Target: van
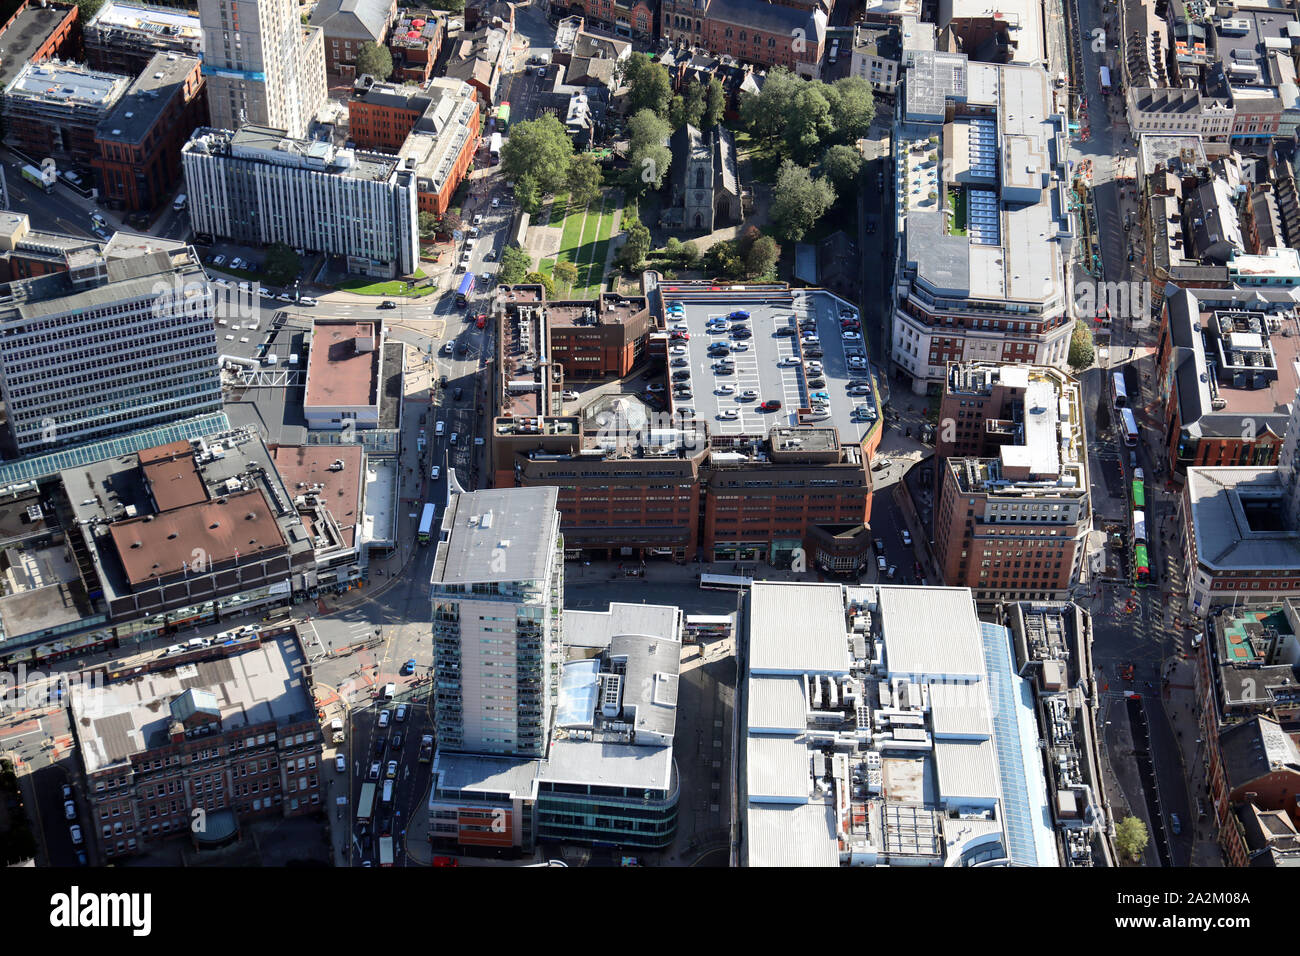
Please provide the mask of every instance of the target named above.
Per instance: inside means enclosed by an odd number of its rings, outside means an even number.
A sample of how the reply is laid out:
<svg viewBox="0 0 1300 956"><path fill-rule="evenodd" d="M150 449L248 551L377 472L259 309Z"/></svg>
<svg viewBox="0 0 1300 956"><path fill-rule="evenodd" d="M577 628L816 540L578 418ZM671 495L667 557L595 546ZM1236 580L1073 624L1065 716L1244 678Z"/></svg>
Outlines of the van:
<svg viewBox="0 0 1300 956"><path fill-rule="evenodd" d="M877 559L878 569L882 574L886 571L888 566L886 558L882 555L878 555Z"/></svg>
<svg viewBox="0 0 1300 956"><path fill-rule="evenodd" d="M176 198L173 204L173 209L177 211L184 209L187 203L187 195L184 193L180 193Z"/></svg>
<svg viewBox="0 0 1300 956"><path fill-rule="evenodd" d="M1129 453L1129 464L1130 470L1134 470L1138 467L1137 462L1137 457L1136 452L1131 450Z"/></svg>
<svg viewBox="0 0 1300 956"><path fill-rule="evenodd" d="M383 804L391 804L392 802L394 780L390 779L385 781L383 791L382 798Z"/></svg>
<svg viewBox="0 0 1300 956"><path fill-rule="evenodd" d="M442 436L444 433L445 423L442 421L438 421L435 425L435 436Z"/></svg>
<svg viewBox="0 0 1300 956"><path fill-rule="evenodd" d="M384 700L392 700L396 693L396 684L390 682L384 686L382 696Z"/></svg>

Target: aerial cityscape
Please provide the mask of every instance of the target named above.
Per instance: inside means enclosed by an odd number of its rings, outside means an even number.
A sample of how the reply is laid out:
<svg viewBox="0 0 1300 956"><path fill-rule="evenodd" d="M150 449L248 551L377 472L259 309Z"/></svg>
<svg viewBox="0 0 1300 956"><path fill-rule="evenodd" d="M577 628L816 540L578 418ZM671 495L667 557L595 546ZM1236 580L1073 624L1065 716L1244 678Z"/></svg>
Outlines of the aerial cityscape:
<svg viewBox="0 0 1300 956"><path fill-rule="evenodd" d="M1294 164L1300 121L1300 4L1295 0L614 0L8 0L0 13L0 856L5 867L749 867L1257 868L1300 866L1300 203Z"/></svg>

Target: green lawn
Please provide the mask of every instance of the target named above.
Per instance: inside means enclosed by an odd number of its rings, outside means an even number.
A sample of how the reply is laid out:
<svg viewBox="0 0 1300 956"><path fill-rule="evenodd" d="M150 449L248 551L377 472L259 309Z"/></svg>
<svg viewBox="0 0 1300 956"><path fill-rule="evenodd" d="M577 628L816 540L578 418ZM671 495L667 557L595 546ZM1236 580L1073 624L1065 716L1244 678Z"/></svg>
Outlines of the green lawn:
<svg viewBox="0 0 1300 956"><path fill-rule="evenodd" d="M967 197L964 189L950 190L947 194L949 208L954 212L950 220L950 234L956 236L965 236L967 232Z"/></svg>
<svg viewBox="0 0 1300 956"><path fill-rule="evenodd" d="M430 295L437 291L436 287L427 287L412 289L408 283L397 280L377 282L365 279L354 279L342 282L337 285L338 289L364 295L409 297L416 298Z"/></svg>
<svg viewBox="0 0 1300 956"><path fill-rule="evenodd" d="M567 292L557 289L557 296L563 295L574 298L589 298L596 295L604 276L604 267L613 230L615 214L618 204L612 193L603 193L601 199L587 207L566 207L562 225L552 217L552 224L562 227L562 240L557 259L573 263L578 269L578 282ZM556 260L544 260L538 267L550 276ZM557 200L556 210L562 208Z"/></svg>

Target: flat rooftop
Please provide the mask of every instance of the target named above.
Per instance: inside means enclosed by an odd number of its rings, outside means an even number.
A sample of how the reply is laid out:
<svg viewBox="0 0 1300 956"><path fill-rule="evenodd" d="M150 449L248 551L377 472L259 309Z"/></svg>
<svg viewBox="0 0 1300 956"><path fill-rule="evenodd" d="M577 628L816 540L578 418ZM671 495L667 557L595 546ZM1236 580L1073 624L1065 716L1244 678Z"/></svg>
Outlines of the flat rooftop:
<svg viewBox="0 0 1300 956"><path fill-rule="evenodd" d="M849 659L844 598L841 586L833 584L793 584L770 582L754 582L750 594L750 672L756 674L848 673Z"/></svg>
<svg viewBox="0 0 1300 956"><path fill-rule="evenodd" d="M365 449L359 444L340 444L336 445L281 445L271 449L275 466L290 494L295 497L311 493L325 506L338 525L348 547L356 545L357 524L361 521L360 495L364 477L362 470ZM334 468L334 463L341 460L344 466L340 469ZM314 533L308 521L307 533Z"/></svg>
<svg viewBox="0 0 1300 956"><path fill-rule="evenodd" d="M375 406L378 401L381 331L377 322L323 322L314 323L308 366L305 407L343 408Z"/></svg>
<svg viewBox="0 0 1300 956"><path fill-rule="evenodd" d="M489 582L543 582L551 562L558 526L558 489L554 487L530 487L476 491L453 496L442 518L442 539L438 545L431 580L433 587Z"/></svg>
<svg viewBox="0 0 1300 956"><path fill-rule="evenodd" d="M289 138L284 130L248 125L235 132L204 128L196 129L182 151L223 156L274 165L293 167L343 177L374 182L387 182L398 168L399 160L393 156L340 148L326 141Z"/></svg>
<svg viewBox="0 0 1300 956"><path fill-rule="evenodd" d="M90 682L73 682L69 696L71 722L86 771L91 774L168 744L172 702L190 690L204 691L218 708L223 731L275 721L281 724L315 719L315 705L304 670L307 664L294 634L284 634L240 654L185 664L173 670L146 672L128 680L97 686Z"/></svg>
<svg viewBox="0 0 1300 956"><path fill-rule="evenodd" d="M47 61L27 66L9 86L5 92L6 97L12 100L26 99L67 105L72 108L89 108L104 111L110 109L124 93L131 81L122 75L94 71L84 66L53 61Z"/></svg>
<svg viewBox="0 0 1300 956"><path fill-rule="evenodd" d="M107 0L86 26L90 28L134 30L189 41L199 41L201 37L200 19L197 15L184 11L124 2L120 0Z"/></svg>
<svg viewBox="0 0 1300 956"><path fill-rule="evenodd" d="M0 89L4 89L29 63L36 52L54 32L69 12L70 5L52 4L45 8L37 4L28 4L0 36Z"/></svg>
<svg viewBox="0 0 1300 956"><path fill-rule="evenodd" d="M681 304L681 316L667 316L668 329L683 328L690 336L689 341L668 342L670 382L685 381L690 387L691 397L672 398L673 408L690 407L713 435L765 437L773 429L800 425L799 408L812 409L814 393L822 393L830 404L824 406L826 414L808 418L805 422L836 430L841 445L857 445L874 427L880 411L874 394L848 395L848 381L874 382L875 376L861 338L845 339L840 326L840 309L848 309L858 318L857 309L821 290L709 291L689 284L660 285L664 306ZM750 338L737 338L731 330L709 329L709 320L723 319L736 309L751 313L744 325L751 333ZM720 375L707 349L715 342L728 342L735 371ZM800 332L799 322L812 322L817 341L804 340L801 334L777 335L782 326ZM757 405L773 399L783 403L777 412L761 412ZM682 369L690 374L679 381L670 375ZM758 394L753 400L740 397L750 389ZM808 354L814 347L823 353L819 358ZM825 385L809 384L819 378ZM858 367L848 366L852 356ZM682 358L685 365L672 364Z"/></svg>
<svg viewBox="0 0 1300 956"><path fill-rule="evenodd" d="M200 58L172 53L159 53L154 55L141 73L118 102L116 106L101 123L96 132L97 139L130 144L138 143L152 128L171 103L188 77L200 64Z"/></svg>

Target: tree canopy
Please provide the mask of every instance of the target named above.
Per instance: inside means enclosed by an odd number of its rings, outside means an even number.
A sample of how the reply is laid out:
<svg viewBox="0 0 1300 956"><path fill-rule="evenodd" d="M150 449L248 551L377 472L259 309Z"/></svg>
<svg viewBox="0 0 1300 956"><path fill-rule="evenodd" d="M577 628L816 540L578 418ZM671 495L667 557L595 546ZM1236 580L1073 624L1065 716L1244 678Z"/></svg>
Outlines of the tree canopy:
<svg viewBox="0 0 1300 956"><path fill-rule="evenodd" d="M391 53L385 46L370 41L366 41L361 44L356 57L356 71L358 75L368 74L380 81L386 81L391 75L393 71L393 63Z"/></svg>
<svg viewBox="0 0 1300 956"><path fill-rule="evenodd" d="M664 144L671 132L669 122L649 109L643 109L632 115L628 121L627 128L630 141L629 160L636 190L660 189L671 165L671 150Z"/></svg>
<svg viewBox="0 0 1300 956"><path fill-rule="evenodd" d="M639 269L643 264L651 246L651 238L648 228L637 218L627 230L627 239L619 254L620 260L628 269L633 270Z"/></svg>
<svg viewBox="0 0 1300 956"><path fill-rule="evenodd" d="M516 198L524 208L529 209L517 191L523 177L530 177L539 195L532 200L535 204L543 194L555 193L566 185L570 165L573 159L573 147L564 127L553 114L548 113L535 120L520 121L513 126L510 136L501 152L501 166L507 178L516 182Z"/></svg>
<svg viewBox="0 0 1300 956"><path fill-rule="evenodd" d="M627 98L628 114L644 109L649 109L662 117L667 117L672 97L671 79L667 69L642 52L633 52L621 65L621 80L628 88Z"/></svg>
<svg viewBox="0 0 1300 956"><path fill-rule="evenodd" d="M1088 368L1093 362L1095 352L1094 348L1092 331L1086 322L1078 321L1072 333L1067 359L1069 365L1077 371Z"/></svg>
<svg viewBox="0 0 1300 956"><path fill-rule="evenodd" d="M774 200L771 209L771 217L780 236L791 241L799 241L834 203L836 196L835 190L825 177L814 178L808 169L799 166L787 159L782 164L777 176Z"/></svg>
<svg viewBox="0 0 1300 956"><path fill-rule="evenodd" d="M275 242L268 246L264 266L267 277L274 285L286 285L292 282L298 275L302 267L300 258L293 248L282 242Z"/></svg>
<svg viewBox="0 0 1300 956"><path fill-rule="evenodd" d="M1120 820L1116 827L1115 843L1117 849L1122 857L1134 862L1138 860L1148 844L1149 838L1145 823L1135 816L1130 815Z"/></svg>
<svg viewBox="0 0 1300 956"><path fill-rule="evenodd" d="M864 160L858 150L852 146L837 144L827 149L822 158L821 171L841 193L851 190L861 172Z"/></svg>
<svg viewBox="0 0 1300 956"><path fill-rule="evenodd" d="M770 70L760 93L744 93L740 105L741 121L755 138L776 147L780 156L809 164L833 144L851 145L867 133L874 114L874 102L869 82L859 77L847 77L830 84L820 81L806 81L781 66Z"/></svg>
<svg viewBox="0 0 1300 956"><path fill-rule="evenodd" d="M570 201L577 205L585 205L599 197L603 178L601 167L595 157L590 154L584 154L577 157L571 162L568 175Z"/></svg>
<svg viewBox="0 0 1300 956"><path fill-rule="evenodd" d="M511 285L521 282L532 267L531 257L523 250L514 245L506 247L501 254L498 278L501 283Z"/></svg>

